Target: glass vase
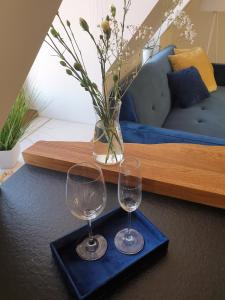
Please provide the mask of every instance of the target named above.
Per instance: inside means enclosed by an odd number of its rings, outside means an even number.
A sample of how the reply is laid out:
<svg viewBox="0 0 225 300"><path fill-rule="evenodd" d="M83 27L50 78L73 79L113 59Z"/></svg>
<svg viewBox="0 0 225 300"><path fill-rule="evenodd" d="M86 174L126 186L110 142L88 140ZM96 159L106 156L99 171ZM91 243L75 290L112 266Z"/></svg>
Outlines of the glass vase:
<svg viewBox="0 0 225 300"><path fill-rule="evenodd" d="M107 110L107 108L104 112L100 111L98 107L94 106L95 111L96 115L96 121L93 142L93 154L95 161L101 164L108 165L112 165L120 163L123 159L124 153L123 141L119 121L119 116L120 112L121 102L118 102L115 106L111 107Z"/></svg>

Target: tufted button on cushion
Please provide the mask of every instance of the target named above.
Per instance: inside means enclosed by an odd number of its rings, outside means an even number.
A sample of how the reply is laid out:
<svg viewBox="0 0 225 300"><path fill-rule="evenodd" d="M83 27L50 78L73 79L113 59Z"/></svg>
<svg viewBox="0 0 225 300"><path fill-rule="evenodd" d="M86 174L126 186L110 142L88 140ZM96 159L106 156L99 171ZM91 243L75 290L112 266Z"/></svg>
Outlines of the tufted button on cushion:
<svg viewBox="0 0 225 300"><path fill-rule="evenodd" d="M152 105L152 111L155 111L156 107L155 109L155 105Z"/></svg>
<svg viewBox="0 0 225 300"><path fill-rule="evenodd" d="M201 123L205 122L201 119L200 119L196 122Z"/></svg>
<svg viewBox="0 0 225 300"><path fill-rule="evenodd" d="M201 106L201 110L206 110L206 107L204 105L202 108Z"/></svg>

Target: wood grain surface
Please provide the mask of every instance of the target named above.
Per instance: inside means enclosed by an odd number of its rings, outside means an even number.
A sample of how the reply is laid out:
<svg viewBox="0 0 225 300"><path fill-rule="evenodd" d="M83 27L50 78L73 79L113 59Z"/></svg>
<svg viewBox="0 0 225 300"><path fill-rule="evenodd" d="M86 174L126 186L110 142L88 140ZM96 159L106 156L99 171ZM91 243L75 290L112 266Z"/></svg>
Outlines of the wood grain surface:
<svg viewBox="0 0 225 300"><path fill-rule="evenodd" d="M225 147L215 146L206 146L187 144L159 144L155 145L133 144L125 144L125 155L133 156L140 159L143 179L143 190L146 191L173 197L180 199L208 205L223 208L225 208ZM23 156L26 163L31 165L63 172L66 172L73 164L84 161L92 161L92 143L87 142L54 142L40 141L35 144L23 152ZM114 166L107 166L101 165L106 182L117 183L118 177L118 165Z"/></svg>

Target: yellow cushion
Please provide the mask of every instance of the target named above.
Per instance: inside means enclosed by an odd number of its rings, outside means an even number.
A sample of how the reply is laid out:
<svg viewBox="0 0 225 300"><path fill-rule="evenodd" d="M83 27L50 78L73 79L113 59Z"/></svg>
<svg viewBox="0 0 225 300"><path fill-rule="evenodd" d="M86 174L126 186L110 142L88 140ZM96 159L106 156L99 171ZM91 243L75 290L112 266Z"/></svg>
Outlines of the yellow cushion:
<svg viewBox="0 0 225 300"><path fill-rule="evenodd" d="M190 51L196 50L198 47L194 47L196 48L174 48L174 52L175 54L179 54Z"/></svg>
<svg viewBox="0 0 225 300"><path fill-rule="evenodd" d="M174 48L174 53L177 54L183 53L186 52L195 50L199 48L200 47L195 47L193 48ZM212 64L210 63L211 68L214 74L214 69Z"/></svg>
<svg viewBox="0 0 225 300"><path fill-rule="evenodd" d="M174 71L177 71L193 66L197 68L200 74L202 79L210 92L216 91L217 90L217 86L214 75L213 70L212 64L211 64L207 55L203 49L199 47L195 48L194 48L190 51L184 51L181 53L169 56L169 59L171 63L172 67Z"/></svg>

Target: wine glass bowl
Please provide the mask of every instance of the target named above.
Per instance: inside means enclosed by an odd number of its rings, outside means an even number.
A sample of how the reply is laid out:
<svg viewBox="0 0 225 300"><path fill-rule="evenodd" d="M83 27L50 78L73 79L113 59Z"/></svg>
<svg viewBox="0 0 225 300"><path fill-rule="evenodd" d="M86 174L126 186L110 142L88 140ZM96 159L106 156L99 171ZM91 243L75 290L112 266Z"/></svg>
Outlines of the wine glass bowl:
<svg viewBox="0 0 225 300"><path fill-rule="evenodd" d="M121 230L117 234L114 240L117 249L121 252L127 254L135 254L142 250L144 245L144 240L142 235L136 230L131 226L131 213L137 209L140 206L142 197L142 180L140 166L140 162L136 159L131 157L127 157L120 165L118 184L118 198L120 205L124 210L128 212L128 227Z"/></svg>
<svg viewBox="0 0 225 300"><path fill-rule="evenodd" d="M118 192L120 206L126 211L129 213L130 213L136 210L139 206L141 202L141 196L140 192L141 188L141 183L136 187L132 186L128 186L120 183L118 187L119 191Z"/></svg>
<svg viewBox="0 0 225 300"><path fill-rule="evenodd" d="M98 217L104 209L106 204L106 189L104 179L101 168L96 165L97 164L87 162L83 162L73 166L69 169L67 173L66 192L66 203L72 214L74 216L82 220L88 221L89 229L89 236L82 241L76 248L76 252L82 259L87 260L96 260L100 258L105 254L107 247L107 242L103 236L97 235L93 235L92 230L91 221Z"/></svg>

